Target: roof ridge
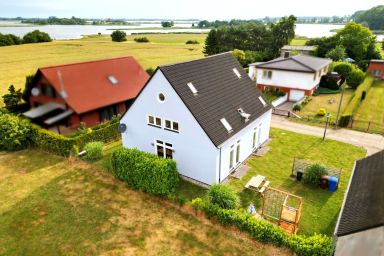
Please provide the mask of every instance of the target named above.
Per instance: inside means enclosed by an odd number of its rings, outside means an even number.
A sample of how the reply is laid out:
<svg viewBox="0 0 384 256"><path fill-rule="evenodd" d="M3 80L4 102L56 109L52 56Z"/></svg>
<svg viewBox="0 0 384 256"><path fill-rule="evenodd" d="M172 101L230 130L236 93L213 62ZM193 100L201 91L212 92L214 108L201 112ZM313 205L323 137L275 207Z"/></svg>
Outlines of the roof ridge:
<svg viewBox="0 0 384 256"><path fill-rule="evenodd" d="M295 58L292 58L296 56L294 56L293 55L291 59L296 62L305 67L313 71L317 71L316 72L318 71L309 66L303 63ZM301 55L296 55L299 56L303 56Z"/></svg>
<svg viewBox="0 0 384 256"><path fill-rule="evenodd" d="M213 55L205 56L204 58L200 58L192 60L187 61L183 61L169 64L161 65L158 66L159 68L168 67L180 64L188 63L198 61L200 61L212 58L223 55L230 54L232 53L229 51L227 52L220 53Z"/></svg>
<svg viewBox="0 0 384 256"><path fill-rule="evenodd" d="M114 58L102 59L86 61L82 62L72 63L57 65L41 67L37 68L39 69L43 69L56 68L60 67L71 66L83 64L94 63L106 61L122 59L126 59L131 58L135 60L137 62L133 56L126 56L122 57L118 57Z"/></svg>

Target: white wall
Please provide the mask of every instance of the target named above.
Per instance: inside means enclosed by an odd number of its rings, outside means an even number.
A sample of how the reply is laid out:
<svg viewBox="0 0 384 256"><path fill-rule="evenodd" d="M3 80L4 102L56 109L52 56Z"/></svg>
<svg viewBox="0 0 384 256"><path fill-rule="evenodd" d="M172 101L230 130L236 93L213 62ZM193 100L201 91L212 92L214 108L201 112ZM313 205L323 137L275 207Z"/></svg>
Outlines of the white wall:
<svg viewBox="0 0 384 256"><path fill-rule="evenodd" d="M173 158L177 163L178 170L183 175L207 184L211 184L218 181L219 151L210 140L169 83L159 69L131 107L123 117L121 123L127 124L127 131L122 134L123 146L129 148L134 148L151 153L156 153L154 144L152 145L156 139L172 144L174 149ZM180 133L173 132L147 125L147 115L157 116L162 118L163 124L165 119L179 121ZM161 91L165 96L165 101L162 103L158 101L158 95Z"/></svg>
<svg viewBox="0 0 384 256"><path fill-rule="evenodd" d="M287 92L284 96L280 97L279 98L275 100L271 103L273 107L276 107L282 104L288 100L288 94Z"/></svg>
<svg viewBox="0 0 384 256"><path fill-rule="evenodd" d="M255 77L256 69L254 65L249 65L248 74L248 75L251 79L251 80L255 81L256 80Z"/></svg>
<svg viewBox="0 0 384 256"><path fill-rule="evenodd" d="M235 145L234 157L236 157L236 144L239 139L240 141L240 155L239 159L241 163L250 156L254 150L253 145L253 136L254 128L258 127L259 124L261 124L261 129L259 145L265 142L269 138L270 124L271 120L272 110L270 110L254 121L227 141L220 145L221 151L220 182L227 178L231 171L234 171L229 168L230 157L230 153L231 145Z"/></svg>
<svg viewBox="0 0 384 256"><path fill-rule="evenodd" d="M313 88L320 83L320 78L317 74L316 80L314 80L314 73L308 73L289 71L276 70L272 70L272 79L263 78L263 70L267 69L257 69L257 83L259 84L277 86L285 87L289 88L305 90L309 90Z"/></svg>

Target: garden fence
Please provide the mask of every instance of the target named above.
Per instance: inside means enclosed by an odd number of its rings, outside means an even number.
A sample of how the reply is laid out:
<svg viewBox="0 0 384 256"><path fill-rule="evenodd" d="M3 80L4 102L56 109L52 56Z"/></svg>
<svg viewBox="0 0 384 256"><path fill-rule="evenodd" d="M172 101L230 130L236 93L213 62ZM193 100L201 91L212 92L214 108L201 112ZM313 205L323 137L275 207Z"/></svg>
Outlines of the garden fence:
<svg viewBox="0 0 384 256"><path fill-rule="evenodd" d="M291 175L292 177L296 177L297 176L297 172L300 171L303 173L304 173L306 168L314 164L314 163L307 161L302 159L294 158ZM340 182L342 169L337 170L323 165L327 170L328 174L328 176L333 176L338 178L340 184Z"/></svg>

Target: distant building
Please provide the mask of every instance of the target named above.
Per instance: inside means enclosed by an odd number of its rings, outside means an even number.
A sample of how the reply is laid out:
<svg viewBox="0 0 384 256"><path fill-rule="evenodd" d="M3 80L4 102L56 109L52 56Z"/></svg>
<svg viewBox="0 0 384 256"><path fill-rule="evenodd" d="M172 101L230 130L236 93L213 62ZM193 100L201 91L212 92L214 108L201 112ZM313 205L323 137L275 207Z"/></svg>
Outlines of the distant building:
<svg viewBox="0 0 384 256"><path fill-rule="evenodd" d="M384 79L384 60L371 60L367 71L368 72L373 75L376 79L380 79L380 80Z"/></svg>
<svg viewBox="0 0 384 256"><path fill-rule="evenodd" d="M29 89L29 103L33 107L22 115L47 128L57 128L58 132L62 129L70 129L79 127L81 122L85 123L87 127L96 125L102 122L110 119L115 115L124 113L148 80L149 76L136 60L132 57L122 57L113 59L94 61L72 64L55 66L43 68L39 68L33 80L33 84Z"/></svg>
<svg viewBox="0 0 384 256"><path fill-rule="evenodd" d="M288 93L288 101L292 101L295 102L300 100L306 96L310 96L318 88L321 77L328 72L329 66L332 61L328 59L304 55L295 55L297 56L282 57L263 63L254 63L249 65L249 76L256 81L257 87L262 90L278 89Z"/></svg>
<svg viewBox="0 0 384 256"><path fill-rule="evenodd" d="M242 67L230 52L187 62L159 67L128 110L121 120L121 126L127 128L122 130L123 147L134 148L155 154L161 157L174 159L177 164L179 173L185 177L208 185L222 182L244 161L269 138L269 133L272 107L247 75Z"/></svg>
<svg viewBox="0 0 384 256"><path fill-rule="evenodd" d="M336 246L335 255L340 256L348 255L349 256L359 256L363 255L376 256L384 256L384 191L383 187L384 181L384 150L364 159L357 161L354 168L346 193L340 214L337 223L335 231L335 238L334 242Z"/></svg>
<svg viewBox="0 0 384 256"><path fill-rule="evenodd" d="M314 55L315 52L317 48L317 46L296 46L286 45L282 47L281 52L281 57L294 55L294 53L298 54L309 55Z"/></svg>

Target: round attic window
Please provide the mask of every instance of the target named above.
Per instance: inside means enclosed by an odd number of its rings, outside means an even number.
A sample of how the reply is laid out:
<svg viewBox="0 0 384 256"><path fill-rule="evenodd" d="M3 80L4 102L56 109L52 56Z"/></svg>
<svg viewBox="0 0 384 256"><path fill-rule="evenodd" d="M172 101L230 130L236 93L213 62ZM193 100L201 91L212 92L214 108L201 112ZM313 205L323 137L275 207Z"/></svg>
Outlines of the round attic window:
<svg viewBox="0 0 384 256"><path fill-rule="evenodd" d="M163 93L159 93L158 95L158 99L160 102L164 102L165 101L165 97Z"/></svg>

